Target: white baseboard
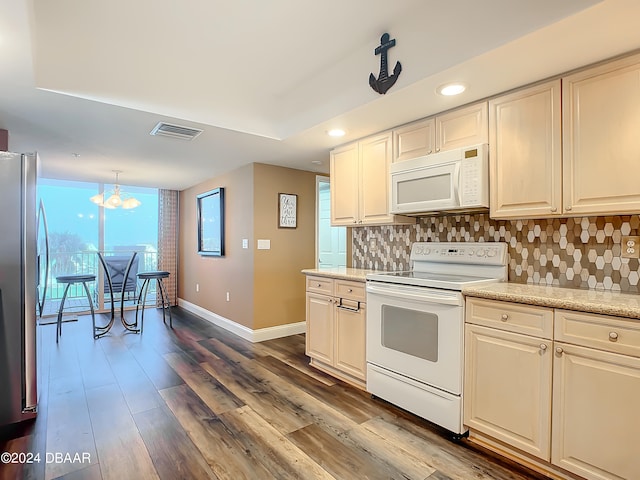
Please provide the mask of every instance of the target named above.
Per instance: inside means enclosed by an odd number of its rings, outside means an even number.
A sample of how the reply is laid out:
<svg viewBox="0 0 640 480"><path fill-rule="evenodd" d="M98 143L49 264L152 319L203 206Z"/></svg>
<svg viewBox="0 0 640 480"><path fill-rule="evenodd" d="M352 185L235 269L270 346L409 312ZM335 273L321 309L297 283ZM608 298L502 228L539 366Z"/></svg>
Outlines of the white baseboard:
<svg viewBox="0 0 640 480"><path fill-rule="evenodd" d="M178 305L188 311L212 323L253 343L304 333L306 330L306 322L299 322L254 330L228 319L197 305L182 299L178 297Z"/></svg>

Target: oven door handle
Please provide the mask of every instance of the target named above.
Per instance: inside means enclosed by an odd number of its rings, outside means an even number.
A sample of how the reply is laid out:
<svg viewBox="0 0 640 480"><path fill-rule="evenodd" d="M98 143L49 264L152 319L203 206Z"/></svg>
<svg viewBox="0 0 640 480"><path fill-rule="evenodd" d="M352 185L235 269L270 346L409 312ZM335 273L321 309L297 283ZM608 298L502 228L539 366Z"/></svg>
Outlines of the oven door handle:
<svg viewBox="0 0 640 480"><path fill-rule="evenodd" d="M462 302L458 295L446 295L431 293L427 291L416 293L405 291L395 288L391 289L368 284L367 283L366 292L376 295L381 295L389 298L402 299L426 303L430 303L457 306L462 306Z"/></svg>

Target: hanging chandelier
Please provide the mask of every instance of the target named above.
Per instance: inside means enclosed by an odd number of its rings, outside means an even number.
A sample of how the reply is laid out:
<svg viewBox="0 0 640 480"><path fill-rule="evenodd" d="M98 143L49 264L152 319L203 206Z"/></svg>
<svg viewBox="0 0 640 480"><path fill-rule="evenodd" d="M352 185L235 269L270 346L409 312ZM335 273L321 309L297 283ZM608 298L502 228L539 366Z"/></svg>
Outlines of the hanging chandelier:
<svg viewBox="0 0 640 480"><path fill-rule="evenodd" d="M109 209L114 209L120 207L124 209L132 209L141 205L141 202L129 194L122 192L118 183L119 174L122 171L114 170L116 178L113 190L95 195L89 199L99 206Z"/></svg>

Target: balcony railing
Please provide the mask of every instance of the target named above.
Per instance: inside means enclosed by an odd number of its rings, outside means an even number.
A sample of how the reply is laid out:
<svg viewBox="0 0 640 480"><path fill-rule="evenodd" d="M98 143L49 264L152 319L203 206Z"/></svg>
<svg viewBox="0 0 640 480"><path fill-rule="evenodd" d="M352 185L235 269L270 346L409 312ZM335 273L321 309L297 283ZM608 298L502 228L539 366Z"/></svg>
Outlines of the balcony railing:
<svg viewBox="0 0 640 480"><path fill-rule="evenodd" d="M66 284L57 284L56 276L68 274L96 274L96 281L88 285L96 311L110 310L110 299L107 286L103 278L103 271L96 251L79 251L77 252L51 252L49 262L50 268L47 285L45 305L43 315L57 314ZM69 289L65 303L65 311L84 312L89 310L89 304L82 284L72 284ZM157 270L157 251L138 251L139 262L138 272ZM135 295L125 295L125 305L134 305L141 285L136 285ZM102 252L104 256L115 255L132 255L134 251L118 250ZM149 290L147 304L153 304L156 285L153 281L149 286ZM119 307L119 292L115 299Z"/></svg>

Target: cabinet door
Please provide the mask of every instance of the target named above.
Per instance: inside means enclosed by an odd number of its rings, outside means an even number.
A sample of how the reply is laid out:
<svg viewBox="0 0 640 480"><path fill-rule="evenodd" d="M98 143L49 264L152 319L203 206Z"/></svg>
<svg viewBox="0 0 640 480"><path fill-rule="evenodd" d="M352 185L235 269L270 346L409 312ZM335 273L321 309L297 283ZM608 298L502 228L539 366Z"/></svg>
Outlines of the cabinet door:
<svg viewBox="0 0 640 480"><path fill-rule="evenodd" d="M330 155L330 172L331 184L330 189L331 225L342 225L353 226L359 220L358 207L358 197L359 175L358 171L359 161L358 143L354 143L332 151Z"/></svg>
<svg viewBox="0 0 640 480"><path fill-rule="evenodd" d="M329 296L311 293L307 293L306 300L306 353L308 356L331 365L333 364L334 356L334 309L333 298Z"/></svg>
<svg viewBox="0 0 640 480"><path fill-rule="evenodd" d="M634 56L563 78L563 105L564 203L566 212L572 214L610 214L637 213L640 209L640 190L637 185L640 174L640 136L637 131L640 124L640 56Z"/></svg>
<svg viewBox="0 0 640 480"><path fill-rule="evenodd" d="M552 450L552 463L588 479L636 479L640 470L640 443L637 438L640 427L640 416L638 412L638 400L640 396L640 359L556 342L557 350L554 355L554 380Z"/></svg>
<svg viewBox="0 0 640 480"><path fill-rule="evenodd" d="M489 102L490 166L490 217L497 218L548 217L561 214L562 172L561 112L561 89L560 80L555 80L494 99Z"/></svg>
<svg viewBox="0 0 640 480"><path fill-rule="evenodd" d="M435 152L435 118L428 118L430 119L421 120L393 130L393 162L398 162L430 154Z"/></svg>
<svg viewBox="0 0 640 480"><path fill-rule="evenodd" d="M354 302L349 302L344 306L336 305L335 316L336 340L336 347L335 366L346 373L364 381L366 378L366 322L365 305Z"/></svg>
<svg viewBox="0 0 640 480"><path fill-rule="evenodd" d="M389 214L389 176L388 167L390 162L391 148L391 132L366 139L360 142L360 191L359 200L360 224L376 224L392 222L393 216Z"/></svg>
<svg viewBox="0 0 640 480"><path fill-rule="evenodd" d="M552 365L552 345L550 341L528 336L467 324L465 328L465 355L464 424L532 455L548 461L550 456L549 446L550 438Z"/></svg>
<svg viewBox="0 0 640 480"><path fill-rule="evenodd" d="M478 144L488 143L488 105L486 101L476 104L435 117L436 125L436 151L442 151L465 147Z"/></svg>

